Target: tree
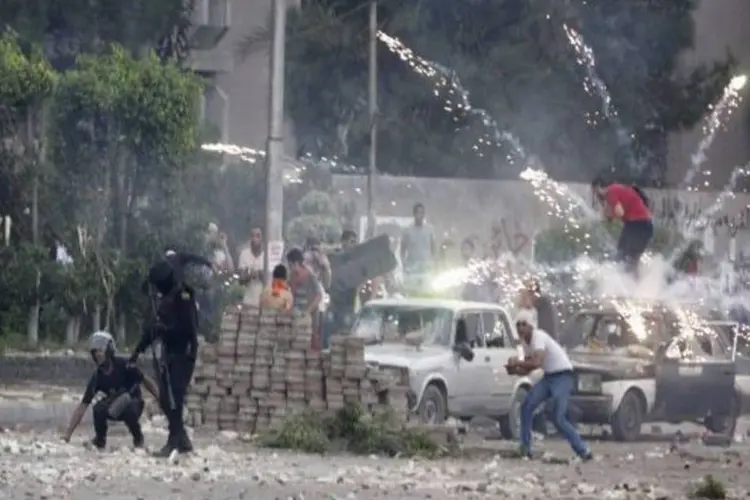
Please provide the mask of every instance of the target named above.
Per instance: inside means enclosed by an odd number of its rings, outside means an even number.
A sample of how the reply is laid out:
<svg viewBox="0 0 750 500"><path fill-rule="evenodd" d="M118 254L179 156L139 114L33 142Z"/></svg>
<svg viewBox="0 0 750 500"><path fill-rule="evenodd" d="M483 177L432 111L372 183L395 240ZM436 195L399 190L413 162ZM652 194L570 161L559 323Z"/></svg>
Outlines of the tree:
<svg viewBox="0 0 750 500"><path fill-rule="evenodd" d="M327 192L313 190L307 193L298 203L300 215L294 218L287 224L286 233L286 239L290 244L303 245L308 237L316 237L329 244L339 240L341 232L341 224L334 210L332 199Z"/></svg>
<svg viewBox="0 0 750 500"><path fill-rule="evenodd" d="M42 0L31 2L24 0L4 0L0 6L0 17L5 25L14 30L26 44L43 44L45 54L57 70L72 68L81 53L97 53L106 52L111 44L118 44L131 53L140 54L156 48L167 59L184 59L186 48L186 36L194 2L181 0L135 0L131 2L119 2L115 0Z"/></svg>
<svg viewBox="0 0 750 500"><path fill-rule="evenodd" d="M497 133L505 130L517 136L527 151L539 157L554 178L586 181L603 167L610 165L627 150L637 166L647 161L651 167L627 175L654 180L660 178L666 151L664 145L667 132L694 125L711 101L715 100L728 80L729 62L699 68L687 77L680 77L676 67L680 54L691 46L693 1L639 2L636 9L625 3L504 0L477 0L470 2L382 2L378 11L383 31L400 38L416 53L441 64L436 75L425 77L380 44L378 65L380 102L378 168L387 173L436 176L515 177L519 168L508 165L514 148ZM336 155L352 164L366 165L370 124L367 109L367 2L363 0L309 0L289 18L287 51L288 107L304 150L318 156ZM601 76L610 89L624 128L636 134L636 141L623 145L616 121L594 119L601 108L601 97L587 93L582 82L586 74L562 27L565 23L581 29L586 40L591 42L602 67ZM268 29L258 29L241 48L246 52L268 42ZM474 110L457 109L464 92L469 91ZM623 79L632 59L638 62L637 72ZM485 123L490 115L496 119L499 131ZM448 85L435 85L443 79Z"/></svg>
<svg viewBox="0 0 750 500"><path fill-rule="evenodd" d="M57 76L38 50L28 53L23 52L16 39L9 36L3 36L0 41L0 135L3 139L2 152L0 159L0 179L5 191L1 205L3 216L9 216L12 221L21 222L15 233L25 233L35 246L39 244L39 219L38 214L39 180L44 164L43 144L39 140L40 133L44 128L43 113L46 101L53 91ZM38 337L39 295L40 272L20 273L12 278L24 277L20 283L16 281L17 289L30 300L24 304L32 304L28 316L28 339L30 344L36 344ZM32 264L37 261L39 252L22 252L20 261ZM30 205L30 217L24 215Z"/></svg>
<svg viewBox="0 0 750 500"><path fill-rule="evenodd" d="M180 195L185 161L196 146L197 106L201 83L197 77L170 64L164 64L153 54L137 59L116 46L106 55L80 57L76 68L63 74L55 96L53 138L53 158L58 170L55 187L58 219L55 224L69 234L75 231L86 235L85 242L78 250L83 260L94 257L99 286L87 292L96 307L107 306L106 325L114 325L115 301L134 264L129 259L155 253L193 224L186 218ZM150 250L136 247L144 242L144 235L157 236L161 241L150 239ZM121 338L125 331L125 315L121 310L118 325ZM95 327L99 317L95 314Z"/></svg>

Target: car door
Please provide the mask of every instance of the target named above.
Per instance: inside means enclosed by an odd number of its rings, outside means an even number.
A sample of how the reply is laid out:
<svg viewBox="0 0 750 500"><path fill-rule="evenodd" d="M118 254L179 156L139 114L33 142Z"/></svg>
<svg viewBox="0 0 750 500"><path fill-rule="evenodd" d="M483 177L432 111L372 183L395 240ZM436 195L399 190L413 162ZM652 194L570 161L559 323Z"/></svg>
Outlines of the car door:
<svg viewBox="0 0 750 500"><path fill-rule="evenodd" d="M734 395L735 379L735 366L724 350L715 346L711 340L702 338L701 334L696 334L673 338L657 361L656 374L656 390L657 406L662 407L667 419L683 420L703 418L710 413L724 414L730 411Z"/></svg>
<svg viewBox="0 0 750 500"><path fill-rule="evenodd" d="M472 362L465 362L465 368L462 376L467 378L464 382L468 396L466 403L467 411L473 416L489 414L488 404L491 400L492 384L492 378L491 367L488 361L490 357L486 346L484 333L482 325L482 316L480 311L467 311L463 314L467 327L467 333L471 347L474 353L474 358Z"/></svg>
<svg viewBox="0 0 750 500"><path fill-rule="evenodd" d="M482 325L486 343L486 355L483 360L488 366L490 380L489 395L490 399L487 404L492 415L503 415L509 409L517 377L509 375L505 372L505 367L511 357L517 355L516 345L509 320L502 311L484 311L482 315Z"/></svg>

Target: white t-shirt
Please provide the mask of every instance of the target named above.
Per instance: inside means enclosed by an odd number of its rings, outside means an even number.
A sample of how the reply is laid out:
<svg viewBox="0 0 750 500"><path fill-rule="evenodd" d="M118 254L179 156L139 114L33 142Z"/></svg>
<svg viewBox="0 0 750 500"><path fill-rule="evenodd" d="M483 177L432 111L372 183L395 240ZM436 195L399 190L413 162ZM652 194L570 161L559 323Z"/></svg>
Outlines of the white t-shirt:
<svg viewBox="0 0 750 500"><path fill-rule="evenodd" d="M545 351L546 353L542 366L544 373L549 374L565 371L572 371L573 366L567 354L561 345L546 332L540 328L535 328L532 335L530 344L523 344L527 356L531 355L534 351Z"/></svg>
<svg viewBox="0 0 750 500"><path fill-rule="evenodd" d="M240 253L238 269L250 272L257 271L263 271L264 267L264 253L262 252L257 256L253 254L250 248L245 247ZM260 298L263 291L264 286L262 281L254 278L247 286L245 294L242 302L247 305L259 306L260 302Z"/></svg>

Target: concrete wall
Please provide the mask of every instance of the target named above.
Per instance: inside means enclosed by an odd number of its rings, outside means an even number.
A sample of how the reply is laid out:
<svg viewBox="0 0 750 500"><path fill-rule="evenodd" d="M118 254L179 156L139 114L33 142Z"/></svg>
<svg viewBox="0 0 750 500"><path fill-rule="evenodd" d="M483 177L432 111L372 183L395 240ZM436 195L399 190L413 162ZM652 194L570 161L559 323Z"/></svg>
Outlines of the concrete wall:
<svg viewBox="0 0 750 500"><path fill-rule="evenodd" d="M492 244L502 251L527 258L531 256L534 235L561 220L553 215L559 206L563 213L569 213L568 206L580 206L579 211L590 217L598 217L588 186L583 184L559 184L559 189L571 194L567 196L554 196L558 203L545 203L528 181L487 181L452 179L426 179L384 176L377 178L374 184L375 209L378 216L395 218L408 223L415 203L422 202L426 207L428 221L436 228L440 242L452 242L456 252L463 239L471 238L477 247L485 250ZM711 236L717 255L723 255L728 251L730 235L736 233L740 249L750 254L750 195L744 194L728 197L724 203L717 204L718 193L681 192L672 190L651 190L649 194L657 224L679 227L685 222L696 221L710 213L712 224ZM361 230L359 222L367 213L366 177L337 175L333 180L342 209L354 214L354 229ZM545 191L554 195L554 188Z"/></svg>
<svg viewBox="0 0 750 500"><path fill-rule="evenodd" d="M702 63L707 63L724 57L729 49L738 60L740 68L737 73L750 73L750 0L702 0L695 16L696 28L696 38L695 49L685 55L684 64L686 68ZM707 165L714 174L711 179L712 185L719 188L726 183L731 171L734 166L746 164L750 159L750 88L745 87L746 98L727 123L726 129L717 135L714 145L709 151ZM671 135L669 145L669 179L673 186L683 179L691 157L700 141L702 124L699 124L693 131Z"/></svg>

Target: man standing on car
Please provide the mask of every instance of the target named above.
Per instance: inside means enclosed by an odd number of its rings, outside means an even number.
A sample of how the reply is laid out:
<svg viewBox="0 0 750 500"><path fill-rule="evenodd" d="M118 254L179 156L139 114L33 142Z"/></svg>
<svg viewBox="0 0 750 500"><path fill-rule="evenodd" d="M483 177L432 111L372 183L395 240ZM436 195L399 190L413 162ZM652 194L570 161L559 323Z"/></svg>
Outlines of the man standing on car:
<svg viewBox="0 0 750 500"><path fill-rule="evenodd" d="M638 187L634 185L625 185L616 183L608 184L602 177L597 177L592 182L592 190L604 206L604 212L607 219L618 219L622 221L623 225L617 245L617 252L616 259L624 263L627 271L637 278L639 264L642 255L645 251L653 235L652 216L648 206L648 200L644 192Z"/></svg>
<svg viewBox="0 0 750 500"><path fill-rule="evenodd" d="M523 308L516 317L516 325L525 353L524 359L514 357L509 360L507 369L509 374L526 375L540 367L545 374L532 388L522 405L520 430L521 452L524 456L531 458L531 450L532 426L535 410L548 399L553 406L553 422L558 431L570 444L576 454L583 460L591 460L592 454L575 428L567 419L568 403L576 383L572 364L567 354L560 344L544 331L536 327L534 311Z"/></svg>

